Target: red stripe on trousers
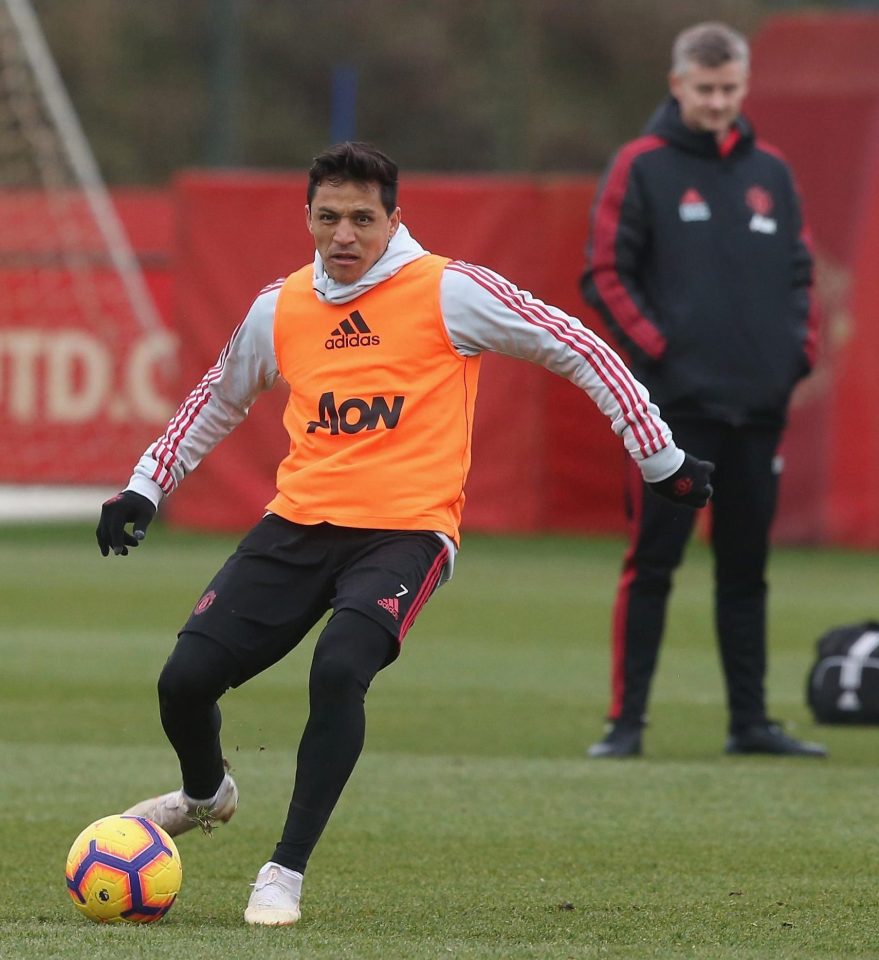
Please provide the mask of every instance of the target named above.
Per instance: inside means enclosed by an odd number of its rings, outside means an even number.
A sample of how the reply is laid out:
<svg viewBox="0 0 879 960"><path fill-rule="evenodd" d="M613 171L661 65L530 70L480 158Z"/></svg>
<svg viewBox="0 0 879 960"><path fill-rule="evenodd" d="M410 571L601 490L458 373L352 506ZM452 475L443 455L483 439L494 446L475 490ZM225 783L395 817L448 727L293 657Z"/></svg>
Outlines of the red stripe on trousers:
<svg viewBox="0 0 879 960"><path fill-rule="evenodd" d="M629 460L627 467L627 481L631 506L629 520L630 542L624 558L623 569L619 582L614 607L612 627L611 700L609 719L614 720L618 719L621 713L626 688L625 683L625 667L627 618L630 596L630 588L637 574L634 558L637 545L643 510L644 486L640 472L635 464Z"/></svg>

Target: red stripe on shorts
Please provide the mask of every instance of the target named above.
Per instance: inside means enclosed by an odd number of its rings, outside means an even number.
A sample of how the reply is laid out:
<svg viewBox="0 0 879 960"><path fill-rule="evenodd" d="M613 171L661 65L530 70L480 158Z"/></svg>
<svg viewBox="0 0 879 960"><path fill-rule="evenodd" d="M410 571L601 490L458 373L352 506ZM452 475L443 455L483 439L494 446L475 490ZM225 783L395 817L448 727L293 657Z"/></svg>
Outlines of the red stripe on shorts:
<svg viewBox="0 0 879 960"><path fill-rule="evenodd" d="M399 642L401 646L405 636L421 609L430 597L438 582L448 558L448 548L444 546L429 569L425 579L422 584L400 626L399 635Z"/></svg>

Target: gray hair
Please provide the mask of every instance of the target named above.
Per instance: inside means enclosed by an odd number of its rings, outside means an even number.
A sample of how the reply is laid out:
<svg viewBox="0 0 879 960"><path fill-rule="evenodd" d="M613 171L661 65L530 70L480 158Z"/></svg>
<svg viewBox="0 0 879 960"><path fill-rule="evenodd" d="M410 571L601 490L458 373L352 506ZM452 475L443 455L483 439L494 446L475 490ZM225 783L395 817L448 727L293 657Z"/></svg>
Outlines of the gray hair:
<svg viewBox="0 0 879 960"><path fill-rule="evenodd" d="M712 69L732 61L742 62L747 71L750 57L748 42L742 34L720 22L704 22L691 27L680 33L674 43L672 50L672 74L677 75L684 74L692 63Z"/></svg>

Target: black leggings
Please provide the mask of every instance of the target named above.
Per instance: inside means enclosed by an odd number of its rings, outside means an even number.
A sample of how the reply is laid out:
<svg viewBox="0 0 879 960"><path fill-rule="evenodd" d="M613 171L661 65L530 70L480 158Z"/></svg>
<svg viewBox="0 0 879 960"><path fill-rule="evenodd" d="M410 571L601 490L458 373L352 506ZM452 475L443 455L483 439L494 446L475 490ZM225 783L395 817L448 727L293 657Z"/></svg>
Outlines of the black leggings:
<svg viewBox="0 0 879 960"><path fill-rule="evenodd" d="M271 860L303 873L309 857L322 832L362 750L365 733L365 695L375 674L392 660L397 653L396 641L383 626L355 610L343 609L333 615L317 640L309 680L310 713L299 745L294 789L283 833ZM241 666L223 646L200 634L183 632L162 671L158 683L161 722L179 760L186 795L199 799L212 798L224 776L220 738L221 714L216 700L242 677Z"/></svg>

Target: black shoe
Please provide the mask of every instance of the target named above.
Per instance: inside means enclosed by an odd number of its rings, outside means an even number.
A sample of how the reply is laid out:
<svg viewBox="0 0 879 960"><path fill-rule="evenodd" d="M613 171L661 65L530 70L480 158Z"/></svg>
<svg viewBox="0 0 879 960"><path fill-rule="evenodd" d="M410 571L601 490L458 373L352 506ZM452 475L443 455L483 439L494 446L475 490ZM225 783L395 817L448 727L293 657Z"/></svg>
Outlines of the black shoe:
<svg viewBox="0 0 879 960"><path fill-rule="evenodd" d="M591 758L621 758L637 756L641 756L641 725L632 725L616 723L609 727L603 739L589 747L586 755Z"/></svg>
<svg viewBox="0 0 879 960"><path fill-rule="evenodd" d="M822 744L798 740L786 734L778 723L771 721L765 721L734 731L728 736L724 750L728 754L762 754L817 757L826 757L828 752Z"/></svg>

